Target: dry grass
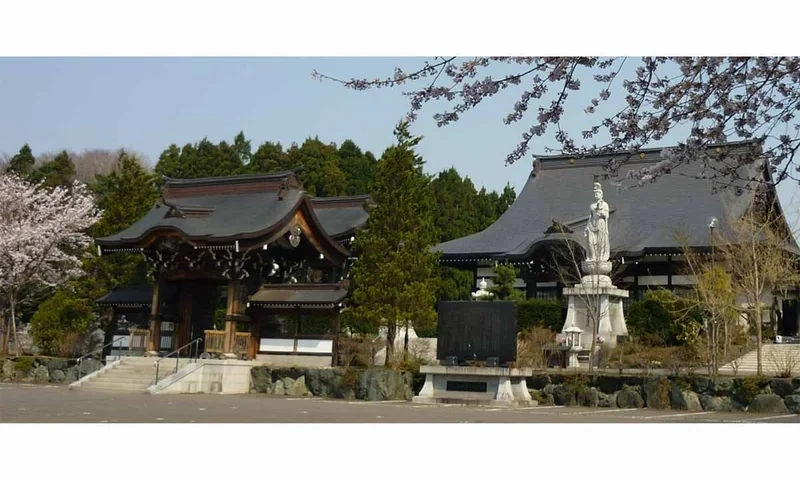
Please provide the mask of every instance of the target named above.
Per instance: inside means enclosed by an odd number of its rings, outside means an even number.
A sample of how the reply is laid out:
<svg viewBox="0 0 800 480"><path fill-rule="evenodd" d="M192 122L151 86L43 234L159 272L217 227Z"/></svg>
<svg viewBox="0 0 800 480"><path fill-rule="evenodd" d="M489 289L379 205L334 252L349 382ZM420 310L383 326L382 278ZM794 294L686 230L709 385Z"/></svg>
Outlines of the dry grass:
<svg viewBox="0 0 800 480"><path fill-rule="evenodd" d="M540 327L533 327L522 332L518 335L517 346L517 366L523 368L546 369L549 358L549 354L548 347L554 345L556 334L548 329Z"/></svg>
<svg viewBox="0 0 800 480"><path fill-rule="evenodd" d="M775 376L782 378L791 378L800 366L800 356L797 351L793 352L788 349L785 351L779 354L773 351L767 356L767 362L772 368Z"/></svg>

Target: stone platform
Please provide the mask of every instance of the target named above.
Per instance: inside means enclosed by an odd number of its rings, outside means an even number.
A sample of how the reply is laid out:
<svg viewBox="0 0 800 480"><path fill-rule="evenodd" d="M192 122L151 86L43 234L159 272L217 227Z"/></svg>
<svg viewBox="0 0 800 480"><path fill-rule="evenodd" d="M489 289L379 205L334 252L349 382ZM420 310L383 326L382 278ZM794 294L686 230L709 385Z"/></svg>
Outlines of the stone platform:
<svg viewBox="0 0 800 480"><path fill-rule="evenodd" d="M537 402L532 400L526 384L526 377L532 376L532 368L479 367L457 366L422 366L419 371L426 375L425 383L418 395L411 400L416 403L437 403L496 406L536 406Z"/></svg>

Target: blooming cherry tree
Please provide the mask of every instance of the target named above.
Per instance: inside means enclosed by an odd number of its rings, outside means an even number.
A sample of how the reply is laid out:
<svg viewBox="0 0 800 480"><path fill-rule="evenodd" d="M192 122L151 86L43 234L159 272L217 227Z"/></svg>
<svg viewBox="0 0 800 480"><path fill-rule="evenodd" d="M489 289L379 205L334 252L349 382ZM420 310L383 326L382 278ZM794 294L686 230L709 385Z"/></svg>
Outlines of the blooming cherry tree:
<svg viewBox="0 0 800 480"><path fill-rule="evenodd" d="M705 168L703 177L722 187L737 179L759 183L761 178L740 178L742 165L761 155L769 162L775 183L790 178L800 181L800 167L794 159L800 144L800 57L614 57L477 57L461 60L451 57L438 57L410 71L397 70L388 77L339 79L314 71L313 78L331 80L355 90L412 86L405 93L411 101L407 119L413 121L426 103L439 101L449 105L432 116L439 127L459 121L463 115L506 89L516 89L521 93L503 120L508 125L527 119L529 127L506 159L507 165L519 160L528 153L532 141L552 131L559 148L549 150L576 156L613 153L616 157L606 165L607 175L613 182L627 176L642 184L654 181L661 175L684 163L701 162ZM685 138L656 165L646 168L634 167L625 172L621 169L638 155L639 150L662 139L671 131L685 133ZM752 151L733 153L710 147L714 143L758 139ZM587 125L578 132L561 128L566 113L580 115ZM589 100L574 101L577 90L590 90Z"/></svg>
<svg viewBox="0 0 800 480"><path fill-rule="evenodd" d="M0 174L0 290L11 310L11 328L16 338L16 308L26 298L21 298L30 287L56 286L81 275L81 255L93 240L85 231L102 217L85 185L76 182L69 188L58 187L51 189L41 188L41 184L31 184L12 174ZM8 345L4 340L3 350Z"/></svg>

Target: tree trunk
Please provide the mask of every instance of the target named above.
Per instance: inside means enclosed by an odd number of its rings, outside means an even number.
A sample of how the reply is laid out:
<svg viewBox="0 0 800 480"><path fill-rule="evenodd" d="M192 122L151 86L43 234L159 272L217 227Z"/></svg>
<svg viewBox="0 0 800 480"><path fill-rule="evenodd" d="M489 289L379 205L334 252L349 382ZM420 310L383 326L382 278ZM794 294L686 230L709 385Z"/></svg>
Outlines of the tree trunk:
<svg viewBox="0 0 800 480"><path fill-rule="evenodd" d="M706 359L708 370L708 375L711 376L711 331L714 327L711 319L707 319L706 322Z"/></svg>
<svg viewBox="0 0 800 480"><path fill-rule="evenodd" d="M13 292L12 292L9 298L10 300L10 318L15 345L15 356L19 356L19 354L22 349L17 329L16 330L16 325L15 308L16 298Z"/></svg>
<svg viewBox="0 0 800 480"><path fill-rule="evenodd" d="M409 349L409 333L408 335L409 324L406 324L405 328L404 343L404 356L407 357Z"/></svg>
<svg viewBox="0 0 800 480"><path fill-rule="evenodd" d="M757 374L760 375L762 374L762 327L761 309L760 302L756 302L756 306L755 313L756 317L755 321L757 328Z"/></svg>
<svg viewBox="0 0 800 480"><path fill-rule="evenodd" d="M384 366L391 366L391 362L394 356L394 345L396 337L396 324L393 322L388 322L387 324L386 355L385 359Z"/></svg>
<svg viewBox="0 0 800 480"><path fill-rule="evenodd" d="M0 332L0 349L0 355L4 355L7 354L8 340L8 331L10 327L8 318L3 315L2 321L0 323L0 328L3 328Z"/></svg>

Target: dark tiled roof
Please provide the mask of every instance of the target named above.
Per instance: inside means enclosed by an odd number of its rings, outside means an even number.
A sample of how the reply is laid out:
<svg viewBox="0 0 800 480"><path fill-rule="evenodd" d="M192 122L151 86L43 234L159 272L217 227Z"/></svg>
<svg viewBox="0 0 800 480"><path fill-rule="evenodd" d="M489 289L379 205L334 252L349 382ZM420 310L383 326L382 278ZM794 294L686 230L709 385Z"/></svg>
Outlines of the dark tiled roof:
<svg viewBox="0 0 800 480"><path fill-rule="evenodd" d="M132 306L146 306L150 305L152 301L153 287L145 285L146 286L128 286L115 289L96 301L98 305L119 306L127 305Z"/></svg>
<svg viewBox="0 0 800 480"><path fill-rule="evenodd" d="M247 175L193 179L168 179L162 191L162 198L143 218L127 229L114 235L95 240L102 247L135 247L153 231L174 231L193 241L212 243L228 243L238 240L257 238L270 232L284 223L298 208L305 208L309 221L334 240L339 235L347 235L365 222L365 196L324 199L311 199L301 187L293 170L271 174ZM341 256L347 252L337 244L334 248L341 250Z"/></svg>
<svg viewBox="0 0 800 480"><path fill-rule="evenodd" d="M612 253L631 256L642 254L646 250L654 251L681 248L675 233L686 235L690 244L696 247L708 246L711 242L706 218L714 216L720 220L722 228L726 228L725 219L729 214L738 215L744 212L751 199L749 194L736 195L733 188L713 194L709 180L690 178L702 174L701 165L696 163L679 168L639 188L630 181L619 188L601 179L605 199L611 210L609 225ZM562 241L560 236L545 233L555 220L571 229L573 238L584 244L583 229L588 218L588 209L593 200L592 186L595 176L604 173L602 166L611 156L572 160L565 156L538 157L533 172L513 205L493 224L482 232L436 245L434 250L443 252L444 259L466 258L523 257L547 241ZM660 149L643 151L644 157L634 156L630 162L630 170L661 162ZM758 161L746 167L744 178L767 173L763 161ZM746 149L750 143L728 144L729 149Z"/></svg>
<svg viewBox="0 0 800 480"><path fill-rule="evenodd" d="M297 306L304 307L323 307L332 308L338 305L347 295L348 291L339 284L301 284L283 285L264 285L248 299L249 303L256 307L276 308Z"/></svg>
<svg viewBox="0 0 800 480"><path fill-rule="evenodd" d="M370 199L370 195L361 195L357 196L317 198L312 199L312 203L315 213L323 227L329 235L337 239L351 235L356 229L365 225L369 216L367 209Z"/></svg>

